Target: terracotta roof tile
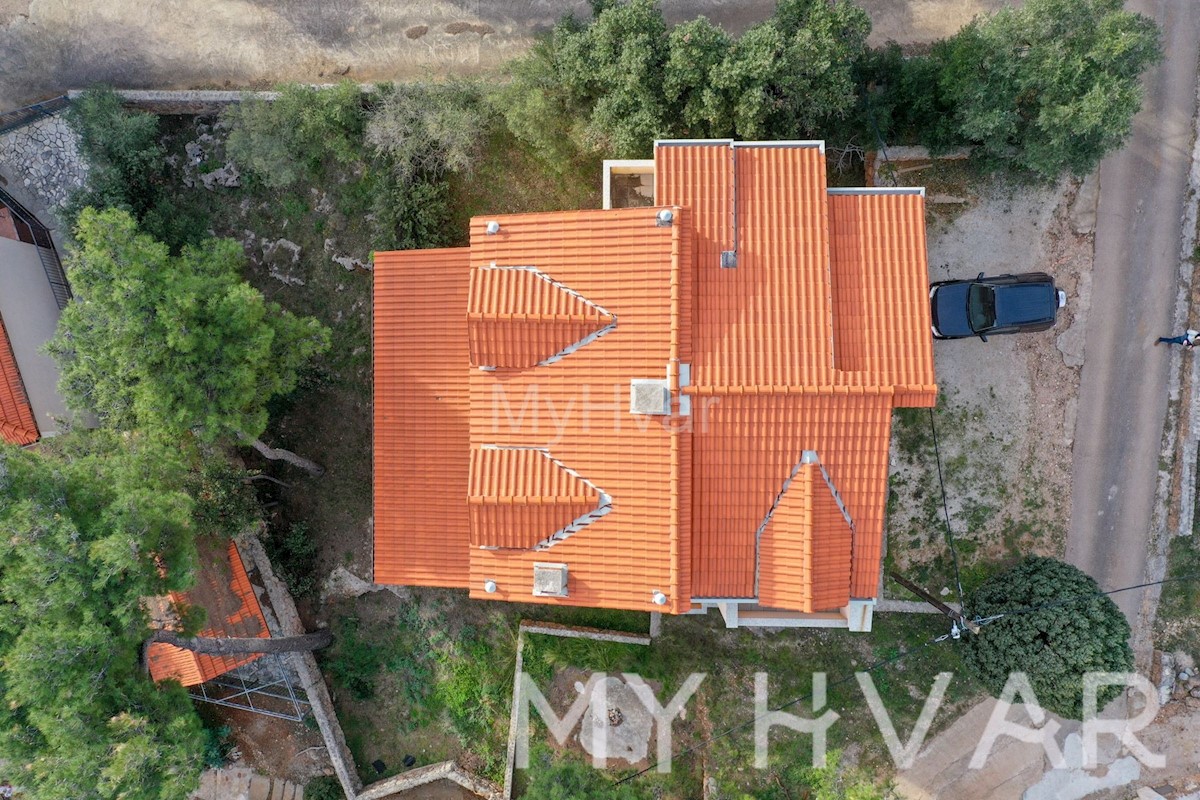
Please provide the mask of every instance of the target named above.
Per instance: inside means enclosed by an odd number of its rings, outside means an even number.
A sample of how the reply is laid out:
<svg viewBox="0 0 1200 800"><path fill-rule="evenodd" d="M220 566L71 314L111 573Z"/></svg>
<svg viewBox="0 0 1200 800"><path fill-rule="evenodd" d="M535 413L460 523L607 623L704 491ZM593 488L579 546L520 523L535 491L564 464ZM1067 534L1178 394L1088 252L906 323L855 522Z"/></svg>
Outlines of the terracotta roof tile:
<svg viewBox="0 0 1200 800"><path fill-rule="evenodd" d="M887 394L830 394L797 395L779 394L709 396L716 401L706 409L707 425L698 426L693 438L694 501L693 506L693 595L697 597L754 597L755 533L788 477L808 449L816 452L843 499L855 525L854 568L849 578L856 597L874 597L882 535L892 397Z"/></svg>
<svg viewBox="0 0 1200 800"><path fill-rule="evenodd" d="M875 594L880 566L891 413L897 405L929 405L935 397L927 299L923 207L921 195L846 195L826 192L823 150L816 144L761 146L714 143L661 143L656 149L656 200L676 215L671 227L656 225L656 209L530 214L472 220L470 249L378 255L376 272L376 580L470 587L473 597L652 610L653 591L667 594L666 611L686 612L694 598L753 597L759 560L759 601L801 610L824 610ZM632 379L666 380L670 414L658 416L630 413ZM569 592L565 598L532 596L534 563L567 563ZM807 450L818 453L822 469L803 468L801 482L779 496ZM778 499L780 505L757 553L755 535ZM721 267L726 251L735 254L736 267Z"/></svg>
<svg viewBox="0 0 1200 800"><path fill-rule="evenodd" d="M474 546L527 549L571 535L608 512L611 506L609 499L596 487L541 449L484 447L472 449L469 496L471 520L471 542Z"/></svg>
<svg viewBox="0 0 1200 800"><path fill-rule="evenodd" d="M0 320L0 440L23 446L37 441L39 434L34 418L5 328L2 320Z"/></svg>
<svg viewBox="0 0 1200 800"><path fill-rule="evenodd" d="M467 502L469 459L468 389L469 360L466 318L469 250L461 249L376 253L374 276L374 578L378 583L466 587L470 528Z"/></svg>
<svg viewBox="0 0 1200 800"><path fill-rule="evenodd" d="M198 635L202 637L227 638L269 638L270 634L263 614L235 544L230 540L225 548L200 546L200 567L196 586L187 592L171 593L170 600L177 605L198 605L208 612L206 625ZM147 650L147 659L152 678L156 681L176 679L186 687L206 682L259 658L262 654L249 654L233 656L212 656L200 654L163 643L153 643Z"/></svg>
<svg viewBox="0 0 1200 800"><path fill-rule="evenodd" d="M831 240L831 277L834 307L834 355L838 370L856 374L839 376L850 383L898 386L897 406L932 406L936 399L928 291L924 197L916 190L905 194L865 192L861 194L834 194L829 197Z"/></svg>
<svg viewBox="0 0 1200 800"><path fill-rule="evenodd" d="M682 435L664 426L663 419L629 414L630 379L666 378L672 354L671 335L679 299L671 280L679 271L679 259L691 253L679 241L690 236L690 221L685 214L667 228L655 225L655 209L499 216L500 233L488 236L482 219L473 221L471 249L473 279L497 265L532 265L555 282L602 309L616 322L611 331L555 362L526 369L470 370L471 443L475 447L537 447L614 499L611 510L549 549L532 551L471 549L470 571L472 596L531 601L534 562L565 562L569 565L571 593L561 603L591 606L651 609L652 590L661 590L682 610L687 600L678 596L678 546L672 544L672 494L673 441ZM487 579L497 582L497 593L485 596L482 587Z"/></svg>

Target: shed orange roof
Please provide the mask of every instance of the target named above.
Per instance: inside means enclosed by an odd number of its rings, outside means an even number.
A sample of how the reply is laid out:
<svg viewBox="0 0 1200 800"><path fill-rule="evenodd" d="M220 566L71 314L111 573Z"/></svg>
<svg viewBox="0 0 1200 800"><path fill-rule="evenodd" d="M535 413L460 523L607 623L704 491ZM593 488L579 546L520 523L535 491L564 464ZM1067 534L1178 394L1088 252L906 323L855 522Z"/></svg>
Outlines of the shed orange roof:
<svg viewBox="0 0 1200 800"><path fill-rule="evenodd" d="M225 548L210 542L200 542L200 567L196 586L186 592L172 592L169 600L176 605L194 605L204 608L208 615L205 627L198 635L202 637L227 638L269 638L270 634L262 611L236 546L231 540ZM147 660L152 678L156 681L175 679L186 687L206 682L257 659L262 654L250 654L231 656L212 656L200 654L163 643L153 643L148 647Z"/></svg>
<svg viewBox="0 0 1200 800"><path fill-rule="evenodd" d="M15 357L2 320L0 320L0 440L22 446L37 442L39 435L32 409L29 403L20 374L16 365Z"/></svg>
<svg viewBox="0 0 1200 800"><path fill-rule="evenodd" d="M375 580L469 588L473 597L684 613L703 601L739 599L802 612L826 611L877 594L892 410L899 405L932 406L935 396L927 291L923 192L827 189L821 144L720 142L659 142L655 160L656 208L526 214L473 220L467 249L377 254L375 270Z"/></svg>

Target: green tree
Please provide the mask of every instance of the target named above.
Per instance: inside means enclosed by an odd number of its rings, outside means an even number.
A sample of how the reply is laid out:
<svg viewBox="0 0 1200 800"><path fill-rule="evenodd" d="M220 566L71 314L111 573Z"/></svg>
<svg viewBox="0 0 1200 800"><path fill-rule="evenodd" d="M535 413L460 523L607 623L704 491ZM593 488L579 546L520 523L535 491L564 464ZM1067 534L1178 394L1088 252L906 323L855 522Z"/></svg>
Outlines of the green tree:
<svg viewBox="0 0 1200 800"><path fill-rule="evenodd" d="M142 597L188 586L195 560L190 519L193 501L179 490L186 470L173 449L145 438L102 433L89 435L95 446L53 456L0 446L0 670L0 756L23 771L21 781L45 800L179 800L195 788L202 765L203 732L186 694L178 684L154 685L139 665L140 646L148 631ZM160 574L159 563L170 565Z"/></svg>
<svg viewBox="0 0 1200 800"><path fill-rule="evenodd" d="M157 183L161 175L164 151L159 141L159 119L156 115L125 110L119 95L109 87L94 87L83 92L69 107L66 113L68 124L78 136L80 154L88 165L87 186L75 194L67 211L72 220L87 206L123 208L140 219L152 208L159 194Z"/></svg>
<svg viewBox="0 0 1200 800"><path fill-rule="evenodd" d="M787 138L821 134L820 125L826 118L843 116L853 108L857 100L853 66L863 53L871 25L865 12L842 0L781 0L773 17L747 31L734 45L725 59L709 73L708 81L715 89L715 102L710 106L708 136L733 135L742 139Z"/></svg>
<svg viewBox="0 0 1200 800"><path fill-rule="evenodd" d="M1105 154L1121 146L1130 132L1132 119L1141 105L1140 74L1162 57L1157 24L1143 16L1122 10L1122 0L1028 0L1019 8L1004 8L991 17L973 21L952 38L936 45L931 57L937 66L938 90L946 107L952 108L959 134L968 142L978 144L979 154L988 163L1028 172L1046 180L1068 171L1081 175L1092 171Z"/></svg>
<svg viewBox="0 0 1200 800"><path fill-rule="evenodd" d="M513 81L502 96L502 109L512 131L552 158L563 159L565 139L579 149L627 157L647 154L655 138L678 136L700 137L789 138L814 134L822 120L847 113L857 101L853 65L864 49L870 21L865 13L843 0L780 0L774 15L735 40L703 17L672 28L667 25L655 0L592 0L593 20L586 24L568 16L512 70Z"/></svg>
<svg viewBox="0 0 1200 800"><path fill-rule="evenodd" d="M1063 716L1078 719L1082 713L1082 676L1086 671L1130 671L1134 663L1129 641L1130 627L1124 615L1109 596L1097 594L1100 590L1095 580L1073 566L1051 558L1029 557L1012 569L988 580L968 597L967 606L980 618L1004 613L1004 617L982 627L979 634L968 637L964 658L967 665L994 695L999 695L1012 672L1027 672L1040 705ZM1119 687L1108 687L1099 697L1101 706L1119 693Z"/></svg>
<svg viewBox="0 0 1200 800"><path fill-rule="evenodd" d="M254 175L268 187L285 188L303 181L315 181L323 175L327 167L351 165L360 159L365 113L363 93L355 82L344 81L335 87L323 88L293 84L281 87L277 98L272 100L249 96L227 108L222 117L230 126L226 146L228 155L241 167Z"/></svg>
<svg viewBox="0 0 1200 800"><path fill-rule="evenodd" d="M186 247L177 258L170 255L166 246L138 232L135 221L125 211L85 209L75 230L78 247L66 264L77 297L62 313L56 335L47 346L62 370L60 389L72 408L95 413L105 425L125 430L139 429L174 440L191 433L204 442L243 440L268 457L284 458L319 475L320 468L294 454L270 448L258 440L268 424L267 402L294 389L300 370L311 357L328 347L329 331L312 318L298 318L267 300L239 277L244 255L238 242L213 238L199 247Z"/></svg>

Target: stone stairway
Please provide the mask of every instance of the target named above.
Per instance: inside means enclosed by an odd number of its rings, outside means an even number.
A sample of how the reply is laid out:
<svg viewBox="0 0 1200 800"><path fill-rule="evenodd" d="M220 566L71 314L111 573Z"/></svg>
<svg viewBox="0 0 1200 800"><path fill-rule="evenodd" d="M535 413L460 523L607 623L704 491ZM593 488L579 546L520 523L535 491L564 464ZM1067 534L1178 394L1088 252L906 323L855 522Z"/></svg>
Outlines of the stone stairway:
<svg viewBox="0 0 1200 800"><path fill-rule="evenodd" d="M207 770L202 774L200 787L192 796L191 800L303 800L303 787L282 779L272 778L258 774L246 767L230 767L218 770Z"/></svg>

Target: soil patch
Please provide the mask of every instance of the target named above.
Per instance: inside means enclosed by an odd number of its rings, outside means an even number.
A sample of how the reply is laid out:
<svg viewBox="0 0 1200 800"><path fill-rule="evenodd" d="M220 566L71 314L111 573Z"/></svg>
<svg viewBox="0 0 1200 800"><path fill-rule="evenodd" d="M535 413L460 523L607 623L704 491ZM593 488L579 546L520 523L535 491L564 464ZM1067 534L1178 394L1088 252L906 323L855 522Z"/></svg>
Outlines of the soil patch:
<svg viewBox="0 0 1200 800"><path fill-rule="evenodd" d="M231 729L229 744L241 755L235 762L252 768L261 774L303 784L311 779L331 772L331 766L320 734L314 725L311 729L302 723L279 719L248 711L217 706L204 703L196 703L201 715L219 727L225 725Z"/></svg>
<svg viewBox="0 0 1200 800"><path fill-rule="evenodd" d="M1079 380L1079 361L1074 353L1074 334L1083 330L1092 253L1091 235L1075 234L1070 224L1070 209L1078 187L1073 181L1042 189L1017 188L990 180L954 192L969 201L951 217L932 212L929 233L930 281L1035 271L1049 272L1069 297L1054 329L1042 333L935 342L935 367L941 395L935 417L948 508L968 591L997 566L1030 553L1062 556L1070 510L1072 441ZM902 409L898 414L891 458L888 562L935 591L955 588L945 539L941 491L928 412ZM907 598L898 587L887 589L890 595ZM918 173L906 177L916 185L922 180Z"/></svg>

